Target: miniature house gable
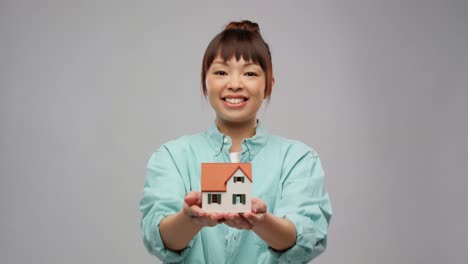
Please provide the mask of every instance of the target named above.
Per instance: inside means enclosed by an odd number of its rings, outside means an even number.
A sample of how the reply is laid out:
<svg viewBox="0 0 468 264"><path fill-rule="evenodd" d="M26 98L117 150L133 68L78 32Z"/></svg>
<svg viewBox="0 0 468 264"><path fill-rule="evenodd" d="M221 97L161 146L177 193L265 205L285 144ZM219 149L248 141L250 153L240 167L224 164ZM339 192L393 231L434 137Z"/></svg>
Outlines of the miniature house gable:
<svg viewBox="0 0 468 264"><path fill-rule="evenodd" d="M202 163L201 177L202 205L203 210L209 212L251 212L251 194L252 174L251 163Z"/></svg>

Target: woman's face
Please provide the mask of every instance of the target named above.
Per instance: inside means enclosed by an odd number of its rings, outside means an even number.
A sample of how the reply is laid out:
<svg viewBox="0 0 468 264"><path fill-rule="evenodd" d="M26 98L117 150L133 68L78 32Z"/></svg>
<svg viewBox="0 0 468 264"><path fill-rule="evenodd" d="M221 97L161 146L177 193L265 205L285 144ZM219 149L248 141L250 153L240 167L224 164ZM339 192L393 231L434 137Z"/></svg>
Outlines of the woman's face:
<svg viewBox="0 0 468 264"><path fill-rule="evenodd" d="M243 122L255 120L257 111L260 107L265 96L265 90L266 80L264 71L260 66L250 61L246 61L241 57L237 62L234 56L229 60L225 62L219 55L213 62L207 72L206 81L207 97L216 114L219 121L228 122Z"/></svg>

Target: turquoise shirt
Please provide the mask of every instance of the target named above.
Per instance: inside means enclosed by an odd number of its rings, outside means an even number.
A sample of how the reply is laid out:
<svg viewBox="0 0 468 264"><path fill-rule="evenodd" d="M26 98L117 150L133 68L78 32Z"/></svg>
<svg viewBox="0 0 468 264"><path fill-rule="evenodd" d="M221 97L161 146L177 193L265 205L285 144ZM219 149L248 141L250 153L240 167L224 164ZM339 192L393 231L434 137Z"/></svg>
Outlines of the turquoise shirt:
<svg viewBox="0 0 468 264"><path fill-rule="evenodd" d="M153 153L148 162L143 196L140 202L140 209L142 213L141 228L141 236L148 251L167 263L306 263L325 250L327 243L327 231L332 211L328 195L324 189L324 173L319 157L315 151L303 143L268 134L259 121L255 136L242 142L241 162L251 162L253 176L252 195L265 201L270 213L289 220L294 224L297 234L296 244L288 250L279 252L271 248L252 231L235 229L222 224L212 227L204 227L190 242L186 248L179 252L171 251L164 246L159 231L159 223L164 217L179 212L183 206L183 200L187 193L194 190L200 191L200 178L201 162L229 162L229 152L232 142L228 136L221 134L215 125L206 132L182 137L166 143Z"/></svg>

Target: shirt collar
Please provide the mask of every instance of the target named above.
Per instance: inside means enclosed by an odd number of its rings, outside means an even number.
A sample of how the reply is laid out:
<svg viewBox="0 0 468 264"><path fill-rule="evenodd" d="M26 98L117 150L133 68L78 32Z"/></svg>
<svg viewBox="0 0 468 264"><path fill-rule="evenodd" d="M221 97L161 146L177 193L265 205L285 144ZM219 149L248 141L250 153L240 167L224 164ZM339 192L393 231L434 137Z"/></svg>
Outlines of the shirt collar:
<svg viewBox="0 0 468 264"><path fill-rule="evenodd" d="M243 152L244 154L248 154L248 161L252 160L254 156L256 156L266 143L268 138L268 133L261 122L257 118L257 123L255 135L251 138L245 139L242 144ZM213 148L215 152L215 156L219 156L224 151L227 155L232 142L230 137L221 133L218 129L215 121L213 126L207 131L210 144Z"/></svg>

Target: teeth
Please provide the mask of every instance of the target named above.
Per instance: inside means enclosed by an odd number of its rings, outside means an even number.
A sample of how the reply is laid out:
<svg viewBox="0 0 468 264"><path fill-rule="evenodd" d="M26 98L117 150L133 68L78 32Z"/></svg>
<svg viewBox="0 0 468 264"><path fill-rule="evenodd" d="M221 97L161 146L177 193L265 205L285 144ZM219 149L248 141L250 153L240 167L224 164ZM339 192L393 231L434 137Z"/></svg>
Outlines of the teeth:
<svg viewBox="0 0 468 264"><path fill-rule="evenodd" d="M232 104L238 104L245 101L245 99L243 98L227 98L224 100Z"/></svg>

